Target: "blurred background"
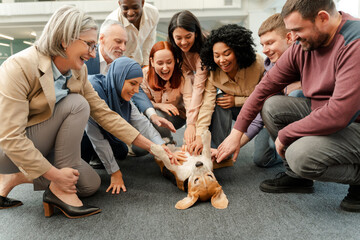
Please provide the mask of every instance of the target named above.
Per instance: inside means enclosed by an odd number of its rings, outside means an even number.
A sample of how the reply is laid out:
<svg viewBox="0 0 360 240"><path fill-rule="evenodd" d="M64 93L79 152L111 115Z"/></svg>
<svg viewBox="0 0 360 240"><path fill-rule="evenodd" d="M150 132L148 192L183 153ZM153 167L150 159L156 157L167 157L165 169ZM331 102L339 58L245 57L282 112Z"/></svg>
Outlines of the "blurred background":
<svg viewBox="0 0 360 240"><path fill-rule="evenodd" d="M118 0L90 0L70 1L64 0L60 1L54 0L0 0L0 64L5 61L8 57L28 47L35 42L52 13L61 6L68 4L76 6L93 16L100 26L104 20L118 5ZM166 40L168 23L171 17L177 12L183 10L190 10L200 20L202 28L208 32L225 24L233 23L241 25L251 30L257 47L257 51L261 54L261 48L257 34L258 28L265 19L276 12L280 12L282 7L286 0L178 0L146 0L146 2L151 4L158 8L160 15L160 20L157 29L157 41ZM359 17L360 0L335 0L338 9Z"/></svg>

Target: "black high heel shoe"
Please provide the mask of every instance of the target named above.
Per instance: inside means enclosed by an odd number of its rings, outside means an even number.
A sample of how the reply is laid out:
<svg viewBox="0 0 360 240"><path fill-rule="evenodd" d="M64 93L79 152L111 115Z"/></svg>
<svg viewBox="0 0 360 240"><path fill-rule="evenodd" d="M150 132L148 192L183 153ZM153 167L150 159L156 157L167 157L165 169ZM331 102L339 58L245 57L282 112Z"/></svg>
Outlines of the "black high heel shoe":
<svg viewBox="0 0 360 240"><path fill-rule="evenodd" d="M5 197L1 196L0 197L0 209L4 209L20 206L24 204L21 201Z"/></svg>
<svg viewBox="0 0 360 240"><path fill-rule="evenodd" d="M56 196L53 194L49 188L47 188L44 193L43 198L43 202L45 217L50 217L52 216L54 211L54 207L58 208L58 209L64 213L66 217L71 218L78 218L90 216L98 213L102 211L100 208L87 205L84 205L80 207L71 206L67 204L62 201Z"/></svg>

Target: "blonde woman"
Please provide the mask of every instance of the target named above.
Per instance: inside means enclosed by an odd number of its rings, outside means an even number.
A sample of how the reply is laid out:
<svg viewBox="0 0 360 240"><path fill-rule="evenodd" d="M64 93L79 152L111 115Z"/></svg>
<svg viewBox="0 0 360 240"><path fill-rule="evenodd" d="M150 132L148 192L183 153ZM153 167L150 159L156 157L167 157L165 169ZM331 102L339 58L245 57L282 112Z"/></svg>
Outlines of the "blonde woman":
<svg viewBox="0 0 360 240"><path fill-rule="evenodd" d="M89 216L101 212L99 208L83 204L79 197L89 196L95 193L100 185L100 178L94 170L80 158L80 143L89 115L105 129L127 144L134 144L149 151L152 142L144 137L135 129L117 114L110 110L104 101L100 99L87 79L87 69L83 62L95 57L97 40L97 25L93 18L73 6L64 6L55 12L46 25L41 36L35 45L13 56L3 63L0 68L0 123L0 199L0 208L8 208L23 205L20 201L6 197L14 187L23 183L33 183L35 190L45 190L43 198L45 216L52 216L54 206L61 210L67 217L74 218Z"/></svg>

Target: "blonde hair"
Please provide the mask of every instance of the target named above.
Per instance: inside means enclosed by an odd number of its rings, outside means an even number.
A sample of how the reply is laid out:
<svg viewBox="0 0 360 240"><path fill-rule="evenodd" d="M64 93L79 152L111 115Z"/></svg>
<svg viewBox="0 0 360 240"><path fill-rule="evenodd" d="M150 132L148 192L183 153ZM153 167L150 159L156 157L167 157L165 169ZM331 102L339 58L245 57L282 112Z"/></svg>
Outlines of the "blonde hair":
<svg viewBox="0 0 360 240"><path fill-rule="evenodd" d="M276 13L265 20L261 25L258 31L258 36L260 37L268 32L275 31L281 36L285 38L287 33L290 31L286 29L285 24L283 20L283 18L280 13Z"/></svg>
<svg viewBox="0 0 360 240"><path fill-rule="evenodd" d="M45 26L41 35L38 40L35 44L40 52L51 57L56 56L66 57L64 48L62 45L63 42L68 47L74 40L78 39L81 33L90 30L97 30L98 26L93 18L77 8L73 6L63 6L54 13L49 20Z"/></svg>

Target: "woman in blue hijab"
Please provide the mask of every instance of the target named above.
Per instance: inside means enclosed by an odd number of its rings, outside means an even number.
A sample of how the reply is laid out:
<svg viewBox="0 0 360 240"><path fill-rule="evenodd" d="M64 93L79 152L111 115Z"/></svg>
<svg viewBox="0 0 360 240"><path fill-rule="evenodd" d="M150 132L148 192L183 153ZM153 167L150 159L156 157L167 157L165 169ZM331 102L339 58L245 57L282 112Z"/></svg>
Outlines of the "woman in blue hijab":
<svg viewBox="0 0 360 240"><path fill-rule="evenodd" d="M112 110L116 112L140 132L144 136L156 144L163 145L164 143L160 135L146 117L140 113L136 106L130 101L133 95L139 91L139 87L142 81L143 77L142 69L138 63L131 59L126 57L122 57L115 60L111 65L107 75L98 74L89 76L89 80L99 95L107 104ZM94 120L90 118L86 128L86 132L96 152L103 163L107 171L111 176L111 183L106 192L112 189L112 193L120 193L120 190L126 191L121 171L115 159L125 159L128 153L128 146L117 138L100 127ZM144 150L131 145L132 149L136 155L143 155L148 153Z"/></svg>

